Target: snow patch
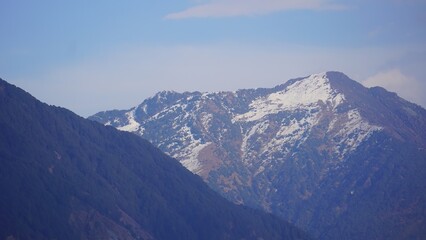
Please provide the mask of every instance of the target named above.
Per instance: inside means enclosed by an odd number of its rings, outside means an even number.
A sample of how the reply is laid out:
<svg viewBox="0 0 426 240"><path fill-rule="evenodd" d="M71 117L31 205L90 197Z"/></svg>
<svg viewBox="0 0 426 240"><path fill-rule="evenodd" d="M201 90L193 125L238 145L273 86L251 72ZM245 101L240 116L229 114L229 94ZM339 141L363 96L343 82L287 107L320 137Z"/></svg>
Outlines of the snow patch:
<svg viewBox="0 0 426 240"><path fill-rule="evenodd" d="M276 136L271 143L272 147L272 150L277 150L277 148L287 144L286 154L290 148L294 147L296 143L300 144L304 142L307 138L313 126L317 124L318 119L317 114L313 114L307 116L304 118L298 120L294 119L291 120L289 125L285 125L281 127L281 129L277 132Z"/></svg>
<svg viewBox="0 0 426 240"><path fill-rule="evenodd" d="M198 157L199 153L206 147L211 144L210 142L204 143L206 144L202 144L199 142L195 142L197 143L192 144L190 153L185 157L185 159L180 161L181 164L185 167L192 172L196 174L199 174L202 169L202 164L199 162Z"/></svg>
<svg viewBox="0 0 426 240"><path fill-rule="evenodd" d="M311 75L305 79L299 80L288 86L283 90L255 100L250 105L250 110L246 113L235 116L233 120L236 121L255 121L261 119L267 115L277 113L284 110L293 110L302 108L307 109L317 108L318 102L329 103L333 106L333 109L343 102L344 98L343 94L338 93L331 88L329 81L325 73Z"/></svg>
<svg viewBox="0 0 426 240"><path fill-rule="evenodd" d="M124 126L119 127L116 129L123 131L131 132L135 132L139 129L140 125L135 119L135 110L131 110L133 111L128 112L125 114L127 118L128 122L128 124Z"/></svg>
<svg viewBox="0 0 426 240"><path fill-rule="evenodd" d="M263 121L265 122L260 122L256 124L252 127L250 129L243 137L241 147L241 151L243 155L242 158L243 160L246 159L250 152L250 149L248 149L248 141L256 134L261 134L265 132L269 125L269 122L267 121Z"/></svg>
<svg viewBox="0 0 426 240"><path fill-rule="evenodd" d="M347 112L347 121L345 121L343 125L335 136L335 139L338 139L335 150L335 154L336 152L341 160L349 153L353 151L365 140L375 132L383 129L382 127L371 125L366 121L362 117L357 109L353 109Z"/></svg>
<svg viewBox="0 0 426 240"><path fill-rule="evenodd" d="M202 126L203 126L204 130L208 131L210 126L210 124L213 118L213 115L209 113L204 112L200 114L201 116L200 118Z"/></svg>

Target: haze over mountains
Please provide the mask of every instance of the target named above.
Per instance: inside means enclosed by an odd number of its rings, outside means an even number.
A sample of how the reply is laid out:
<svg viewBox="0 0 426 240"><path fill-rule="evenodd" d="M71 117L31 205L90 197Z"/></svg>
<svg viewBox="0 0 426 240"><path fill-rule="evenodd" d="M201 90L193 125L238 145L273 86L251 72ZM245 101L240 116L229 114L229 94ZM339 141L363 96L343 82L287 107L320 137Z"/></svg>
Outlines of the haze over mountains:
<svg viewBox="0 0 426 240"><path fill-rule="evenodd" d="M234 202L263 209L278 215L304 229L319 239L424 239L426 235L426 110L380 87L366 88L339 72L326 72L292 80L273 88L246 89L233 92L202 93L198 92L160 92L132 109L101 112L89 118L125 131L129 131L149 140L156 146L179 161L190 170L199 175L215 190Z"/></svg>
<svg viewBox="0 0 426 240"><path fill-rule="evenodd" d="M237 206L224 199L212 190L198 177L146 141L132 134L123 132L80 117L65 109L42 103L24 91L0 79L0 239L200 239L307 239L306 234L277 217L241 206Z"/></svg>

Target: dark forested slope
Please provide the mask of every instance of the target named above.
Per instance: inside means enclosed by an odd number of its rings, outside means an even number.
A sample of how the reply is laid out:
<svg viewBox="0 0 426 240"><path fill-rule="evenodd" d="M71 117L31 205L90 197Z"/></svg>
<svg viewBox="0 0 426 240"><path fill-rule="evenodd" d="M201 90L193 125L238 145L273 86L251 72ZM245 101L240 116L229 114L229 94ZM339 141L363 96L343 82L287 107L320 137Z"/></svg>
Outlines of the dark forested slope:
<svg viewBox="0 0 426 240"><path fill-rule="evenodd" d="M207 187L200 178L189 171L146 141L135 135L119 131L111 127L105 127L98 123L84 119L63 108L49 106L37 100L24 91L0 79L0 239L95 239L293 239L307 238L301 231L273 216L229 203Z"/></svg>

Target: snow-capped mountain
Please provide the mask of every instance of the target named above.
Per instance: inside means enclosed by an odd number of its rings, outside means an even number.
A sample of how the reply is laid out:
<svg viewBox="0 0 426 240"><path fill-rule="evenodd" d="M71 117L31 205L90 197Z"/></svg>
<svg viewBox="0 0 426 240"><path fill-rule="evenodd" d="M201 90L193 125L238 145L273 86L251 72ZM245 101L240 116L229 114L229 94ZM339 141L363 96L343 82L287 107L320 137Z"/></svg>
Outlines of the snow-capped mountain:
<svg viewBox="0 0 426 240"><path fill-rule="evenodd" d="M426 110L380 88L366 88L339 72L327 72L291 80L276 87L212 93L189 92L181 93L165 91L145 100L138 106L129 110L101 112L89 118L142 136L179 161L187 168L200 176L214 189L234 202L261 208L279 215L310 231L315 237L336 239L350 236L354 239L392 237L405 237L412 233L419 234L419 227L426 225L426 167ZM366 219L373 222L372 226L380 229L367 231ZM410 221L423 221L415 227L407 228ZM401 235L389 234L396 229L401 229ZM354 236L355 230L368 232ZM389 194L390 199L384 199L383 195ZM415 192L410 196L405 196L409 192ZM398 211L406 211L405 216Z"/></svg>

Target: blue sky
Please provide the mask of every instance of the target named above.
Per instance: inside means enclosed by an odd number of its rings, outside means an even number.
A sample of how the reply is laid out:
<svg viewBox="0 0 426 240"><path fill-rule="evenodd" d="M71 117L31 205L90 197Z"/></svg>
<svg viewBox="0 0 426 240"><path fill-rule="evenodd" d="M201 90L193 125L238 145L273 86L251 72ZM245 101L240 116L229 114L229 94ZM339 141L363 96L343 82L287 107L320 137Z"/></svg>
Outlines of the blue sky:
<svg viewBox="0 0 426 240"><path fill-rule="evenodd" d="M426 1L422 0L190 0L125 1L109 0L41 1L1 0L0 5L0 77L23 88L47 103L66 107L83 116L87 116L102 110L131 108L160 90L191 91L214 91L261 87L272 87L289 79L329 70L341 71L367 86L380 85L422 106L426 106L426 43Z"/></svg>

